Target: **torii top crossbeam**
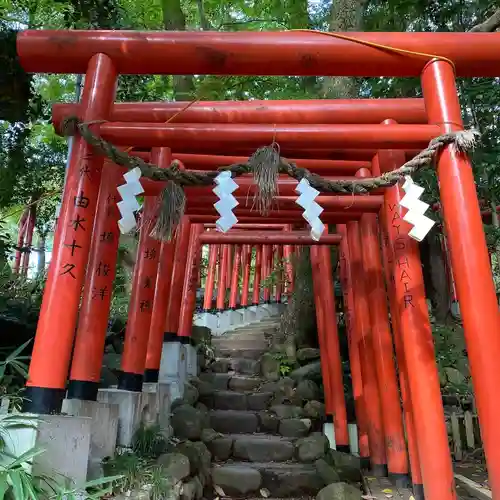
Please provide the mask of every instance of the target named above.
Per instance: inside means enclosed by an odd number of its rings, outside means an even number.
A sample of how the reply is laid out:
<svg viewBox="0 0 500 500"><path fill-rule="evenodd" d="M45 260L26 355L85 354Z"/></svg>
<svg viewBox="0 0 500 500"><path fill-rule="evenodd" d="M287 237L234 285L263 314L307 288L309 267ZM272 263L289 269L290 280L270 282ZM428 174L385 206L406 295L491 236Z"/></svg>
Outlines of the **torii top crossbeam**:
<svg viewBox="0 0 500 500"><path fill-rule="evenodd" d="M274 32L147 32L93 30L89 31L71 30L27 30L18 35L17 49L22 66L29 72L50 73L85 73L88 62L94 54L101 53L110 55L120 74L181 74L258 75L391 76L417 76L433 56L452 60L458 77L500 76L500 33L421 33L415 32L393 33L376 32L370 33L348 33L358 42L337 38L332 34L302 31ZM366 42L420 54L414 55L368 46Z"/></svg>

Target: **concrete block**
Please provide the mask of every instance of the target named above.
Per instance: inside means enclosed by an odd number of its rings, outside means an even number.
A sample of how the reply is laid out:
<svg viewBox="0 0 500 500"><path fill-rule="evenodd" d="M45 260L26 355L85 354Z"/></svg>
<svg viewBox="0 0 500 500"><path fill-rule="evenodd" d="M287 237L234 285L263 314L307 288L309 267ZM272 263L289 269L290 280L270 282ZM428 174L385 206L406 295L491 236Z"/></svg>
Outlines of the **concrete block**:
<svg viewBox="0 0 500 500"><path fill-rule="evenodd" d="M216 335L221 335L227 331L231 329L231 317L230 313L233 311L224 311L217 314L217 324Z"/></svg>
<svg viewBox="0 0 500 500"><path fill-rule="evenodd" d="M103 403L114 404L118 405L118 426L117 445L123 447L131 447L133 442L134 435L141 423L143 409L141 405L145 402L142 397L142 393L127 391L119 389L108 388L106 389L99 389L98 394L98 401Z"/></svg>
<svg viewBox="0 0 500 500"><path fill-rule="evenodd" d="M141 395L140 402L141 412L140 423L149 426L154 425L158 423L158 410L157 393L156 388L148 387L148 391L144 391L144 386Z"/></svg>
<svg viewBox="0 0 500 500"><path fill-rule="evenodd" d="M357 425L355 424L348 424L349 443L350 447L351 454L355 455L359 455L358 433Z"/></svg>
<svg viewBox="0 0 500 500"><path fill-rule="evenodd" d="M217 328L217 315L210 313L201 313L195 315L193 319L193 325L207 327L213 330Z"/></svg>
<svg viewBox="0 0 500 500"><path fill-rule="evenodd" d="M185 344L186 356L186 366L188 378L190 376L195 377L198 375L198 371L197 354L195 346L191 344Z"/></svg>
<svg viewBox="0 0 500 500"><path fill-rule="evenodd" d="M335 433L334 424L330 422L325 422L323 425L323 434L327 437L330 447L330 449L336 450L336 446Z"/></svg>
<svg viewBox="0 0 500 500"><path fill-rule="evenodd" d="M159 383L157 389L158 417L159 424L163 432L168 436L172 435L172 431L170 426L171 404L173 400L171 397L171 385L167 383Z"/></svg>
<svg viewBox="0 0 500 500"><path fill-rule="evenodd" d="M91 437L87 479L93 479L102 476L101 463L104 458L114 456L117 443L119 412L118 404L102 403L95 401L84 401L76 399L66 399L63 401L62 412L72 416L87 417L91 419Z"/></svg>
<svg viewBox="0 0 500 500"><path fill-rule="evenodd" d="M257 321L257 315L255 311L250 308L245 308L247 309L243 309L243 323L246 324L250 324Z"/></svg>
<svg viewBox="0 0 500 500"><path fill-rule="evenodd" d="M34 458L28 469L33 475L41 475L49 477L64 484L70 483L74 488L84 484L87 480L87 470L90 452L92 419L88 417L82 417L62 415L45 415L19 414L19 418L26 422L27 427L10 428L5 436L6 450L15 456L19 456L35 447L45 451ZM3 414L0 418L7 418Z"/></svg>
<svg viewBox="0 0 500 500"><path fill-rule="evenodd" d="M186 346L176 341L172 342L164 342L162 348L162 354L159 375L159 383L170 384L170 396L172 401L178 398L182 398L184 389L184 385L187 380L187 359Z"/></svg>

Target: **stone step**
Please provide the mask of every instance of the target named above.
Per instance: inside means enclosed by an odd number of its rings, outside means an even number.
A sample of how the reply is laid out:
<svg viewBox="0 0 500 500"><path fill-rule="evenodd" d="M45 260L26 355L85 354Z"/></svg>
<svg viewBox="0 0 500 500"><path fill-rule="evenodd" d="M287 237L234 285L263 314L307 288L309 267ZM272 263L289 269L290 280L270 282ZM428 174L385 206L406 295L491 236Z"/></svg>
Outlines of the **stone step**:
<svg viewBox="0 0 500 500"><path fill-rule="evenodd" d="M213 339L212 346L216 349L231 349L235 350L258 349L265 350L269 349L269 343L266 339L252 338L243 338L239 339L227 338L223 338Z"/></svg>
<svg viewBox="0 0 500 500"><path fill-rule="evenodd" d="M248 434L255 433L259 426L259 421L257 412L249 411L225 410L212 410L209 412L210 424L215 431L226 434Z"/></svg>
<svg viewBox="0 0 500 500"><path fill-rule="evenodd" d="M285 462L293 459L295 454L295 447L293 439L265 434L256 434L246 435L241 434L237 435L232 435L233 441L232 456L237 459L253 462Z"/></svg>
<svg viewBox="0 0 500 500"><path fill-rule="evenodd" d="M224 390L216 390L211 394L207 394L200 396L200 401L210 409L229 410L246 410L259 411L267 409L271 403L274 393L270 392L253 392L247 393L242 391ZM232 378L230 382L231 385Z"/></svg>
<svg viewBox="0 0 500 500"><path fill-rule="evenodd" d="M254 390L266 381L260 377L247 375L235 375L230 378L228 384L228 388L233 391L240 392L249 392Z"/></svg>
<svg viewBox="0 0 500 500"><path fill-rule="evenodd" d="M268 346L264 349L265 348L239 349L235 349L231 347L229 348L216 348L215 351L216 356L221 358L234 357L238 358L239 357L249 359L256 360L260 359L263 354L269 350Z"/></svg>
<svg viewBox="0 0 500 500"><path fill-rule="evenodd" d="M326 485L318 474L314 465L293 463L259 462L233 462L212 466L212 478L213 484L219 486L226 495L232 495L243 496L249 493L257 492L262 488L266 488L272 496L289 498L305 495L314 495Z"/></svg>

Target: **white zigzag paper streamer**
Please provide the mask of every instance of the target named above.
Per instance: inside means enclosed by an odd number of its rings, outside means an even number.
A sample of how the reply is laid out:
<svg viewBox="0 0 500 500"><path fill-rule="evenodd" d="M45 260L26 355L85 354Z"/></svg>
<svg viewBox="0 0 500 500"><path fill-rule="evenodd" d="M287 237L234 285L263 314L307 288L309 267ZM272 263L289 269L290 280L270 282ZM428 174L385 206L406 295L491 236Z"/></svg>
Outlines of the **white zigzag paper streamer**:
<svg viewBox="0 0 500 500"><path fill-rule="evenodd" d="M216 222L216 228L217 230L225 233L239 221L233 212L233 210L239 203L232 194L238 187L238 184L232 179L230 171L223 171L213 180L217 185L212 191L219 197L219 201L213 205L221 217Z"/></svg>
<svg viewBox="0 0 500 500"><path fill-rule="evenodd" d="M137 167L124 174L125 184L118 186L117 189L123 201L116 203L121 215L121 219L118 222L119 229L122 234L126 234L136 227L136 220L134 212L140 209L140 205L137 201L136 196L143 193L144 190L140 182L141 170Z"/></svg>
<svg viewBox="0 0 500 500"><path fill-rule="evenodd" d="M436 221L434 221L424 215L429 207L429 205L419 199L424 192L424 188L421 187L414 183L410 176L406 176L402 188L405 192L405 196L401 199L400 204L403 207L407 208L408 210L403 219L414 226L409 232L408 235L420 243L422 241L432 228Z"/></svg>
<svg viewBox="0 0 500 500"><path fill-rule="evenodd" d="M318 190L310 186L309 182L304 177L298 184L295 190L300 195L296 201L296 203L304 209L303 217L309 224L311 229L310 233L313 240L318 241L326 228L319 218L324 209L315 201L316 197L320 194Z"/></svg>

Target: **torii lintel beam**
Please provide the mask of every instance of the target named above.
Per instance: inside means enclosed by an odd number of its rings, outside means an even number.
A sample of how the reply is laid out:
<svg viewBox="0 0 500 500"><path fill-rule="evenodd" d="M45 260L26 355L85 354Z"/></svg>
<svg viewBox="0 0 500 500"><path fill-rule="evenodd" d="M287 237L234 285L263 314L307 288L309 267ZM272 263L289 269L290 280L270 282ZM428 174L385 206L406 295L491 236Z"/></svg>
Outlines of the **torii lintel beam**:
<svg viewBox="0 0 500 500"><path fill-rule="evenodd" d="M102 53L109 55L120 74L175 74L180 75L203 74L221 75L348 76L368 77L372 76L403 77L418 76L433 56L449 59L454 63L457 77L494 77L500 75L500 33L477 33L409 32L398 33L376 32L367 33L353 32L347 35L361 42L336 38L335 33L327 34L297 30L285 32L154 32L95 30L27 30L18 34L17 48L22 66L29 73L85 73L89 61L95 54ZM369 42L407 51L429 54L429 57L400 53L367 45L362 42Z"/></svg>
<svg viewBox="0 0 500 500"><path fill-rule="evenodd" d="M225 123L320 124L379 123L386 119L392 119L401 124L428 123L423 99L409 98L401 99L349 99L293 100L270 101L266 100L238 101L203 101L192 104L188 102L157 102L115 103L110 112L109 121L120 122L165 122L169 120L174 123ZM58 131L63 118L70 116L81 116L81 104L64 103L52 105L52 119L54 126Z"/></svg>
<svg viewBox="0 0 500 500"><path fill-rule="evenodd" d="M287 244L300 245L335 245L339 244L341 240L341 236L336 234L329 234L323 235L319 241L315 241L306 233L283 232L271 233L264 233L256 231L249 231L247 232L239 232L222 234L218 233L207 232L201 235L199 239L201 244L252 244L275 245L283 245Z"/></svg>

